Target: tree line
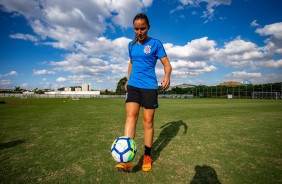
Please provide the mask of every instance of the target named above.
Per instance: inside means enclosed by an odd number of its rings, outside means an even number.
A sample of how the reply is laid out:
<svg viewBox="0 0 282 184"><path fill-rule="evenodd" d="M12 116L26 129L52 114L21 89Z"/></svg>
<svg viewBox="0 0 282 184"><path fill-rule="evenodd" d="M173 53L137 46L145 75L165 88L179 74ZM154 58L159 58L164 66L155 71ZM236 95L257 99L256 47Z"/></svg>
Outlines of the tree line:
<svg viewBox="0 0 282 184"><path fill-rule="evenodd" d="M164 91L160 85L158 89L159 94L165 94L172 95L176 94L181 95L192 95L196 97L223 97L231 94L234 96L251 97L253 92L277 92L282 94L282 82L278 82L276 83L259 84L249 85L239 85L235 86L221 85L213 86L201 85L197 85L190 87L184 88L175 86L170 88L169 90ZM100 93L103 95L125 95L126 91L125 92L125 87L127 80L125 76L118 81L115 91L106 90ZM0 93L21 93L27 90L21 88L17 86L14 90L0 90ZM37 88L34 91L35 93L42 94L46 91L50 91L47 89L41 90Z"/></svg>
<svg viewBox="0 0 282 184"><path fill-rule="evenodd" d="M226 96L231 94L235 96L242 96L251 97L253 92L277 92L282 93L282 82L278 82L276 83L259 84L251 85L246 85L228 86L222 85L212 86L200 85L191 87L183 88L177 87L173 87L168 90L164 91L160 85L158 89L159 93L160 94L175 94L186 95L184 94L192 95L198 97L213 97ZM126 92L124 88L125 85L127 81L127 77L121 78L117 84L117 85L115 93L114 91L113 93L119 95L124 95Z"/></svg>

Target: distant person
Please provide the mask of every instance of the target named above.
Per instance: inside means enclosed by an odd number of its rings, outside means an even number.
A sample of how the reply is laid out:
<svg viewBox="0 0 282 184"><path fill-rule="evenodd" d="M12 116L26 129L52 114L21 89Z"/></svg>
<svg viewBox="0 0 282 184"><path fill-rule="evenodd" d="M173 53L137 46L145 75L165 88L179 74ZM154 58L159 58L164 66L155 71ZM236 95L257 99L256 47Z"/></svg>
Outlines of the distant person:
<svg viewBox="0 0 282 184"><path fill-rule="evenodd" d="M139 115L140 106L142 108L143 116L144 138L144 152L142 170L146 172L150 171L152 168L152 162L151 151L153 142L154 130L153 126L155 109L158 108L158 84L155 69L156 63L159 58L164 67L164 76L161 81L161 85L164 90L168 89L170 85L171 65L162 43L158 40L148 36L148 30L150 29L149 18L143 13L139 13L133 18L133 23L135 35L135 39L129 43L128 48L130 59L128 69L128 80L125 86L126 94L126 119L124 132L124 136L127 136L133 139L135 137L136 125ZM120 163L116 165L116 169L130 173L132 161L127 163Z"/></svg>

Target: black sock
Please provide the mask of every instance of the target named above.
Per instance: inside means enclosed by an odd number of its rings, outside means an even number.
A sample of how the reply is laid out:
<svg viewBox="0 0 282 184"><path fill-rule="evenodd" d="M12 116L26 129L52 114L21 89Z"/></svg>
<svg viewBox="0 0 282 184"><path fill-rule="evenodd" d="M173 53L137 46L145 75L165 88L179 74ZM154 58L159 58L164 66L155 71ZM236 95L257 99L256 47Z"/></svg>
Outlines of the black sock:
<svg viewBox="0 0 282 184"><path fill-rule="evenodd" d="M145 144L145 154L143 155L151 156L151 147L147 147Z"/></svg>

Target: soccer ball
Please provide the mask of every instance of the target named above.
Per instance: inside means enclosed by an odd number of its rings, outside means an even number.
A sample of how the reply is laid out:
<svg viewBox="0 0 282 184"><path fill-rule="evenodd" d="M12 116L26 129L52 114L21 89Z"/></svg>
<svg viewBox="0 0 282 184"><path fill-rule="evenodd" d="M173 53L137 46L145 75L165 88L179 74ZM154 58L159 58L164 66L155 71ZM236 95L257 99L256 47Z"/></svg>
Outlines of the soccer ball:
<svg viewBox="0 0 282 184"><path fill-rule="evenodd" d="M132 161L136 154L137 150L136 144L134 140L129 137L124 136L120 136L122 137L118 137L112 144L111 149L112 158L113 156L114 160L120 163L121 162L123 163Z"/></svg>

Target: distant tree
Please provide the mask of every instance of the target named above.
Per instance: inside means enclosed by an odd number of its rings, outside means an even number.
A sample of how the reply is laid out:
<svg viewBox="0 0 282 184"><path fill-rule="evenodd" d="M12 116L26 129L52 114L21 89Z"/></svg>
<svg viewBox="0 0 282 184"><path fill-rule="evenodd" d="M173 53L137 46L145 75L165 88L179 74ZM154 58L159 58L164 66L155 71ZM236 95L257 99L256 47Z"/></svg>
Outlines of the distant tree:
<svg viewBox="0 0 282 184"><path fill-rule="evenodd" d="M23 90L20 86L16 86L14 90L14 92L19 93L23 92L24 91L26 90L24 88Z"/></svg>
<svg viewBox="0 0 282 184"><path fill-rule="evenodd" d="M167 91L163 90L162 86L158 86L158 94L166 94L166 92Z"/></svg>
<svg viewBox="0 0 282 184"><path fill-rule="evenodd" d="M114 92L113 91L109 91L107 88L105 91L101 91L101 93L99 94L104 95L114 95Z"/></svg>
<svg viewBox="0 0 282 184"><path fill-rule="evenodd" d="M171 88L173 89L171 90L173 94L183 94L183 89L178 87L173 87L175 88Z"/></svg>
<svg viewBox="0 0 282 184"><path fill-rule="evenodd" d="M127 78L125 77L121 79L120 79L117 85L116 90L116 94L120 95L124 95L126 93L125 90L125 85L127 81Z"/></svg>
<svg viewBox="0 0 282 184"><path fill-rule="evenodd" d="M36 94L44 94L44 90L38 89L40 90L36 89L38 90L34 91Z"/></svg>
<svg viewBox="0 0 282 184"><path fill-rule="evenodd" d="M15 89L16 92L20 92L21 90L20 86L16 86Z"/></svg>

